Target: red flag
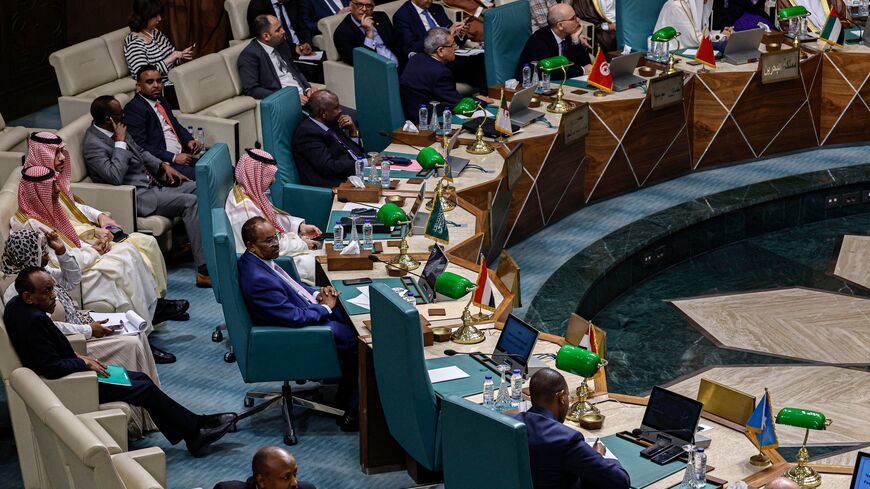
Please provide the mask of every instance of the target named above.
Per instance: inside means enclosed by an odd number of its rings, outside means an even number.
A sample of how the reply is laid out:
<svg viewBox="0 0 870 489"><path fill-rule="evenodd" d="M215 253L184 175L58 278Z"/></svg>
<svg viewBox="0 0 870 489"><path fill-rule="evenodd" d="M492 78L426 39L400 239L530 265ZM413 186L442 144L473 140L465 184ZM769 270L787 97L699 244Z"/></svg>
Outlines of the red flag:
<svg viewBox="0 0 870 489"><path fill-rule="evenodd" d="M596 343L596 339L594 326L590 321L589 323L588 330L582 339L579 346L583 347L590 351L594 353L598 353L598 348Z"/></svg>
<svg viewBox="0 0 870 489"><path fill-rule="evenodd" d="M607 92L612 92L613 82L609 64L606 60L604 55L600 48L599 49L587 80L588 84L596 87Z"/></svg>
<svg viewBox="0 0 870 489"><path fill-rule="evenodd" d="M715 57L711 39L706 30L704 36L696 52L694 60L712 68L716 67Z"/></svg>
<svg viewBox="0 0 870 489"><path fill-rule="evenodd" d="M493 285L489 277L488 270L485 262L485 258L481 255L481 262L479 275L477 281L477 287L474 292L473 300L473 304L483 309L490 311L495 311L496 307L493 291Z"/></svg>

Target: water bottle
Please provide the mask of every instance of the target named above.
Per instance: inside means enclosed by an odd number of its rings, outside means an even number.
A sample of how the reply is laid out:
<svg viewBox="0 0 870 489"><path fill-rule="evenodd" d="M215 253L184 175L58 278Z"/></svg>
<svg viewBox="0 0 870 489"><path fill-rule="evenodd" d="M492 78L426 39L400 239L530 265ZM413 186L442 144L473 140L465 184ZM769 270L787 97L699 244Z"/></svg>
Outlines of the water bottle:
<svg viewBox="0 0 870 489"><path fill-rule="evenodd" d="M429 117L428 109L426 104L421 104L419 111L419 118L418 129L422 131L429 129L428 125Z"/></svg>
<svg viewBox="0 0 870 489"><path fill-rule="evenodd" d="M415 305L416 305L416 299L412 291L407 291L403 299L410 304Z"/></svg>
<svg viewBox="0 0 870 489"><path fill-rule="evenodd" d="M452 112L448 109L443 110L442 125L443 134L449 135L452 130Z"/></svg>
<svg viewBox="0 0 870 489"><path fill-rule="evenodd" d="M363 244L361 248L363 250L374 250L373 241L373 228L370 220L366 219L363 228Z"/></svg>
<svg viewBox="0 0 870 489"><path fill-rule="evenodd" d="M494 402L495 390L494 383L491 375L485 375L485 380L483 386L483 406L490 409L493 409Z"/></svg>
<svg viewBox="0 0 870 489"><path fill-rule="evenodd" d="M699 489L706 487L706 468L707 458L703 448L697 448L693 462L696 479L696 483L695 487Z"/></svg>
<svg viewBox="0 0 870 489"><path fill-rule="evenodd" d="M336 221L335 225L333 229L333 249L336 251L341 251L344 247L344 230L341 221Z"/></svg>
<svg viewBox="0 0 870 489"><path fill-rule="evenodd" d="M381 165L381 183L382 187L390 187L390 161L387 159L383 159Z"/></svg>
<svg viewBox="0 0 870 489"><path fill-rule="evenodd" d="M196 131L196 134L195 139L199 141L201 144L199 155L204 154L206 150L205 145L205 135L204 131L202 127L198 127Z"/></svg>
<svg viewBox="0 0 870 489"><path fill-rule="evenodd" d="M511 382L511 405L517 407L521 404L522 400L523 377L519 369L515 369L512 371Z"/></svg>
<svg viewBox="0 0 870 489"><path fill-rule="evenodd" d="M190 136L193 137L194 137L194 128L192 125L188 125L187 128L188 134L192 135Z"/></svg>
<svg viewBox="0 0 870 489"><path fill-rule="evenodd" d="M525 64L522 70L522 85L524 89L531 87L531 68L529 64Z"/></svg>
<svg viewBox="0 0 870 489"><path fill-rule="evenodd" d="M368 164L367 159L363 158L355 160L355 174L364 184L365 180L365 170Z"/></svg>

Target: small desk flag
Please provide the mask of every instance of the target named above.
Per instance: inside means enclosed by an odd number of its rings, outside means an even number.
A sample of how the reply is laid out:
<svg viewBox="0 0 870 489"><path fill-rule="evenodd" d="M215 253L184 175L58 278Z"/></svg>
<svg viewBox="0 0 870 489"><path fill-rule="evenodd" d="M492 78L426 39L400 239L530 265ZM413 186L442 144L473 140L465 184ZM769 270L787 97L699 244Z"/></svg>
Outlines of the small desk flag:
<svg viewBox="0 0 870 489"><path fill-rule="evenodd" d="M600 47L594 61L591 72L588 76L587 83L607 92L612 92L613 80L609 65Z"/></svg>
<svg viewBox="0 0 870 489"><path fill-rule="evenodd" d="M508 136L513 136L510 116L504 94L504 90L502 88L498 109L495 120L495 129L499 132Z"/></svg>
<svg viewBox="0 0 870 489"><path fill-rule="evenodd" d="M598 347L596 342L596 338L595 327L590 320L588 323L588 329L587 333L583 337L579 345L580 346L594 353L599 354Z"/></svg>
<svg viewBox="0 0 870 489"><path fill-rule="evenodd" d="M712 68L716 67L715 55L714 52L711 39L708 32L705 30L704 36L699 46L695 55L694 60L707 66Z"/></svg>
<svg viewBox="0 0 870 489"><path fill-rule="evenodd" d="M442 199L441 193L436 193L434 198L433 207L425 226L424 232L424 236L442 244L449 244L449 231L445 215L443 211L441 199Z"/></svg>
<svg viewBox="0 0 870 489"><path fill-rule="evenodd" d="M827 18L823 29L820 35L820 39L827 43L841 48L844 46L845 38L845 34L840 20L835 9L832 7L830 13Z"/></svg>
<svg viewBox="0 0 870 489"><path fill-rule="evenodd" d="M746 424L747 435L756 447L760 450L774 449L778 447L778 440L775 427L769 392L765 388L765 394L759 402Z"/></svg>
<svg viewBox="0 0 870 489"><path fill-rule="evenodd" d="M488 273L488 270L485 259L481 254L481 261L479 275L476 282L477 286L474 292L473 299L473 304L484 310L495 311L496 307L495 300L493 293L493 285Z"/></svg>

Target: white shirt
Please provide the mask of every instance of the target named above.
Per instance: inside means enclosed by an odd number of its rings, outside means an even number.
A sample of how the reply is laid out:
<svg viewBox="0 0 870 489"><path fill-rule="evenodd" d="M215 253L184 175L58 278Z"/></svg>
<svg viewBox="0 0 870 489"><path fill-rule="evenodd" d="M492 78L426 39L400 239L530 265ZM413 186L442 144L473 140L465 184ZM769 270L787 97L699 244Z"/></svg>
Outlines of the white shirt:
<svg viewBox="0 0 870 489"><path fill-rule="evenodd" d="M170 121L166 120L161 112L157 108L157 102L139 94L136 96L139 96L146 100L157 116L161 124L165 142L166 150L174 155L180 154L183 151L181 143L178 139ZM163 107L164 110L171 110L171 108Z"/></svg>
<svg viewBox="0 0 870 489"><path fill-rule="evenodd" d="M293 75L286 69L282 67L280 55L274 48L257 40L257 41L266 52L279 78L282 88L290 87L294 87L298 90L300 95L304 95L304 89L299 84Z"/></svg>
<svg viewBox="0 0 870 489"><path fill-rule="evenodd" d="M276 269L276 267L280 267L272 260L265 260L253 253L250 253L254 256L259 259L263 262L277 275L289 284L292 279L289 275L285 276L284 274L279 273ZM322 304L318 304L323 307L327 310L328 314L332 314L332 310L328 305ZM320 293L319 290L312 294L312 295L316 301ZM296 283L303 287L305 285Z"/></svg>
<svg viewBox="0 0 870 489"><path fill-rule="evenodd" d="M282 13L287 24L286 28L288 33L291 37L294 44L299 44L299 39L294 30L293 29L291 20L284 6L273 0L272 3L273 8L280 23L282 18Z"/></svg>
<svg viewBox="0 0 870 489"><path fill-rule="evenodd" d="M427 32L431 27L429 22L425 13L426 11L415 4L411 2L412 6L415 8L422 23ZM429 12L429 14L435 22L437 27L438 25L437 18L436 20Z"/></svg>
<svg viewBox="0 0 870 489"><path fill-rule="evenodd" d="M114 138L114 133L110 131L104 129L94 124L94 127L103 134L110 138ZM114 141L114 147L126 150L128 149L126 141Z"/></svg>

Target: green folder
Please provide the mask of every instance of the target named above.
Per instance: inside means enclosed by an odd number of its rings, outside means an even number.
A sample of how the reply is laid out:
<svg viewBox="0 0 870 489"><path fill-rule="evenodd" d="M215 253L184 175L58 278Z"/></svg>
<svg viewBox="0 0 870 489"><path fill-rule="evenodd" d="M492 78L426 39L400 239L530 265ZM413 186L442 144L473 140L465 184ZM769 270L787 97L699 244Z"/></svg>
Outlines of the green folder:
<svg viewBox="0 0 870 489"><path fill-rule="evenodd" d="M106 369L109 374L108 378L100 375L97 377L99 382L114 385L131 387L132 383L124 367L113 365L107 365Z"/></svg>

